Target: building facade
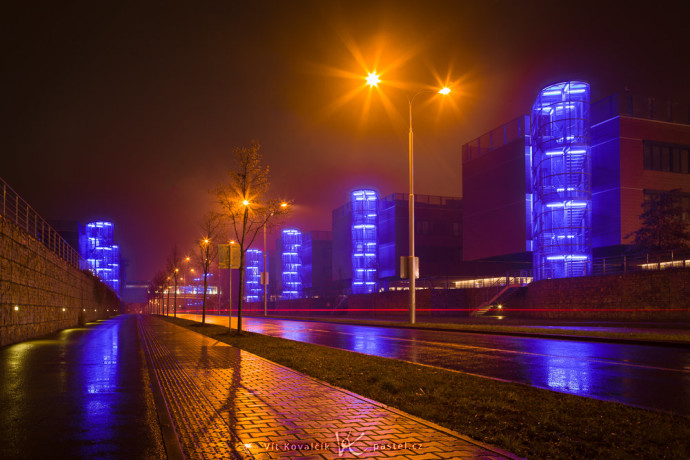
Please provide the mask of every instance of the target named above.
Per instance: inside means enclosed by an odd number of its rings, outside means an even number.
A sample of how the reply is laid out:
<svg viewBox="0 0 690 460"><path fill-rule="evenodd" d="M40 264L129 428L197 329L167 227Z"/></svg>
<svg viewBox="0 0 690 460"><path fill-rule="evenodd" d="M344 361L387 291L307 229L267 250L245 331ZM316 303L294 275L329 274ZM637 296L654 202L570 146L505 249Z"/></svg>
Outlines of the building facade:
<svg viewBox="0 0 690 460"><path fill-rule="evenodd" d="M455 197L436 196L417 194L415 198L415 253L419 260L419 270L421 278L454 276L462 273L462 199ZM394 282L400 281L400 258L409 256L409 195L401 193L394 193L380 199L378 228L379 234L379 279L382 287L386 289Z"/></svg>
<svg viewBox="0 0 690 460"><path fill-rule="evenodd" d="M332 283L332 233L329 231L310 231L303 233L301 252L303 293L305 297L315 298L316 297L325 297L333 294Z"/></svg>
<svg viewBox="0 0 690 460"><path fill-rule="evenodd" d="M120 261L119 246L114 244L114 226L112 222L98 221L88 223L84 228L79 242L80 252L87 262L87 268L97 276L119 296L120 288Z"/></svg>
<svg viewBox="0 0 690 460"><path fill-rule="evenodd" d="M375 283L376 291L367 290L371 292L402 287L407 281L400 279L400 258L409 256L409 202L407 194L394 193L380 199L370 191L353 191L354 199L333 211L333 272L334 288L340 293L360 293L366 285L353 283L366 282ZM448 277L462 274L464 269L462 262L462 198L433 196L417 194L415 198L415 252L420 261L420 278ZM363 192L371 192L369 200L365 200ZM356 270L360 270L358 278Z"/></svg>
<svg viewBox="0 0 690 460"><path fill-rule="evenodd" d="M302 235L301 231L294 229L283 229L281 236L281 258L282 262L281 283L282 288L281 295L281 299L296 299L303 297L302 286L302 264L301 257Z"/></svg>
<svg viewBox="0 0 690 460"><path fill-rule="evenodd" d="M685 219L690 222L690 176L688 169L690 146L690 127L688 106L635 97L627 93L614 95L592 104L588 115L575 95L584 94L585 84L581 82L563 82L543 90L533 107L532 116L522 116L464 145L462 155L463 199L463 257L465 261L500 261L513 263L517 269L530 262L536 249L547 247L560 254L543 254L543 261L533 263L539 270L549 265L547 257L559 257L561 275L551 266L539 273L537 278L573 276L589 272L585 263L595 257L621 254L633 241L632 233L640 227L639 217L645 200L663 191L677 189L681 191ZM559 148L534 138L541 132L540 107L550 108L548 97L560 98L565 110L579 111L576 115L563 116L567 125L582 131L566 133L565 140L578 141L574 146ZM564 100L566 86L580 92L568 95L569 100ZM573 184L557 185L559 180L570 180ZM579 270L573 268L577 258L582 263ZM584 248L591 244L591 257ZM567 257L572 264L568 269L565 263ZM548 120L557 120L555 111ZM589 189L579 187L589 181ZM543 99L543 92L554 92ZM545 229L546 221L553 227ZM584 211L579 217L574 211Z"/></svg>

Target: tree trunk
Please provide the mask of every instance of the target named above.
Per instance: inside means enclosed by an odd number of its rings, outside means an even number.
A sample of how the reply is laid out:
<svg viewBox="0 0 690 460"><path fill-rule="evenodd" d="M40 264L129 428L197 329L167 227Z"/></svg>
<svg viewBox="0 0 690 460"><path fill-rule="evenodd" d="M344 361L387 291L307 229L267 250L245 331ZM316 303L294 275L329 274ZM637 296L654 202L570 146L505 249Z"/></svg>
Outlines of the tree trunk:
<svg viewBox="0 0 690 460"><path fill-rule="evenodd" d="M244 255L242 252L240 255L239 277L238 296L238 314L237 312L238 320L238 333L242 333L242 313L243 291L243 281L244 275L243 271L244 267Z"/></svg>
<svg viewBox="0 0 690 460"><path fill-rule="evenodd" d="M173 308L174 316L176 319L176 312L177 302L176 304L177 298L177 276L175 276L174 285L174 303Z"/></svg>
<svg viewBox="0 0 690 460"><path fill-rule="evenodd" d="M202 310L202 324L205 324L206 303L207 289L207 276L208 274L205 270L204 277L204 289L203 293Z"/></svg>

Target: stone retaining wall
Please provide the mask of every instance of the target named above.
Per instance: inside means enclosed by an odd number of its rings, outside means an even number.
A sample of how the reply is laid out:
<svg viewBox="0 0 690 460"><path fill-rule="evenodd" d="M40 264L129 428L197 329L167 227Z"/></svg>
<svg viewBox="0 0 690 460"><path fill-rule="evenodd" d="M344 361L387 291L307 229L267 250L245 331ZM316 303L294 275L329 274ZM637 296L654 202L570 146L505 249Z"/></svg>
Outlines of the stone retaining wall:
<svg viewBox="0 0 690 460"><path fill-rule="evenodd" d="M76 269L12 223L0 217L0 346L22 341L117 314L119 307L119 299L109 288L88 272Z"/></svg>
<svg viewBox="0 0 690 460"><path fill-rule="evenodd" d="M640 271L623 274L595 276L548 280L543 280L531 283L528 287L507 301L505 307L511 309L510 316L541 318L616 320L690 320L690 269L667 269L659 271Z"/></svg>
<svg viewBox="0 0 690 460"><path fill-rule="evenodd" d="M690 269L667 269L659 271L639 271L622 274L570 278L538 281L518 290L511 296L501 301L506 317L596 320L631 320L690 321ZM346 306L333 308L338 299L298 299L280 302L269 307L270 314L301 316L346 316L380 319L398 316L402 318L407 317L408 291L388 291L381 293L349 295ZM470 312L499 292L503 287L490 288L417 290L416 305L418 317L469 316ZM249 305L244 311L251 315L263 312L263 304L257 303Z"/></svg>

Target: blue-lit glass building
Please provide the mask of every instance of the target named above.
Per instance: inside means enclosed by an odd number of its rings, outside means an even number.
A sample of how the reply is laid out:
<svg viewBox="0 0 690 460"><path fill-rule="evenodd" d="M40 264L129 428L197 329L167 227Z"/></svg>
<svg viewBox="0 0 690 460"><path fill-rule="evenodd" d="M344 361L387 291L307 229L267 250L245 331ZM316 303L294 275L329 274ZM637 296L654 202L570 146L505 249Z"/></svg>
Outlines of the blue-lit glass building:
<svg viewBox="0 0 690 460"><path fill-rule="evenodd" d="M591 214L592 210L590 122L590 89L588 83L571 81L548 86L540 92L532 108L531 119L533 200L532 218L534 280L590 275L592 259Z"/></svg>
<svg viewBox="0 0 690 460"><path fill-rule="evenodd" d="M114 244L113 233L114 228L113 223L102 221L88 223L84 228L84 232L80 237L80 252L87 262L87 268L111 288L119 295L120 285L119 279L120 263L119 246Z"/></svg>
<svg viewBox="0 0 690 460"><path fill-rule="evenodd" d="M675 189L680 190L684 215L690 225L690 113L688 104L639 97L628 92L615 94L590 104L590 89L588 83L572 81L551 85L538 93L530 115L523 115L463 145L462 172L463 196L463 261L485 264L484 274L505 274L507 270L534 269L534 279L542 279L603 273L604 267L593 258L625 255L632 242L632 235L640 226L639 216L644 202L660 192Z"/></svg>
<svg viewBox="0 0 690 460"><path fill-rule="evenodd" d="M282 289L281 298L286 300L291 299L302 298L302 288L301 275L302 267L301 256L302 234L299 230L293 229L283 229L281 236L281 242L280 246L282 251L281 255L282 267L281 281Z"/></svg>
<svg viewBox="0 0 690 460"><path fill-rule="evenodd" d="M340 294L375 292L393 289L406 289L407 281L400 278L400 257L407 257L409 250L409 229L408 194L394 193L382 198L374 190L357 190L352 193L347 203L332 211L332 265L333 291ZM420 277L430 284L431 280L464 274L462 262L462 199L458 197L431 196L418 194L415 198L415 240L417 253L420 260Z"/></svg>
<svg viewBox="0 0 690 460"><path fill-rule="evenodd" d="M352 238L352 294L372 293L377 291L377 268L378 264L377 229L378 196L374 190L356 190L351 193L352 218L351 232Z"/></svg>
<svg viewBox="0 0 690 460"><path fill-rule="evenodd" d="M263 265L263 254L262 250L248 249L245 255L245 267L244 282L245 286L244 297L245 302L257 302L262 300L263 292L261 281L261 273Z"/></svg>

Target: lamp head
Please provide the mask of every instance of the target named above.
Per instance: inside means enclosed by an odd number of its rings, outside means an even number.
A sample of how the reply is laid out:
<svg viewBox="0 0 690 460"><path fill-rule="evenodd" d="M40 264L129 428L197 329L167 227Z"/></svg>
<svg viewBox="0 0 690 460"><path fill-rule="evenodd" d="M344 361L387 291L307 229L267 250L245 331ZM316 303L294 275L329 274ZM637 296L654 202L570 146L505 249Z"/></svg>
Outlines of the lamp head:
<svg viewBox="0 0 690 460"><path fill-rule="evenodd" d="M379 75L376 74L376 72L370 72L366 78L365 77L367 84L371 87L377 87L380 80Z"/></svg>

